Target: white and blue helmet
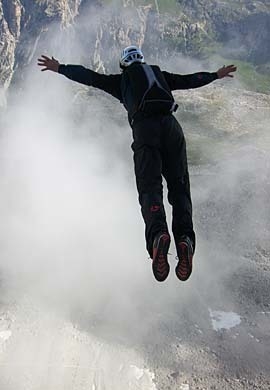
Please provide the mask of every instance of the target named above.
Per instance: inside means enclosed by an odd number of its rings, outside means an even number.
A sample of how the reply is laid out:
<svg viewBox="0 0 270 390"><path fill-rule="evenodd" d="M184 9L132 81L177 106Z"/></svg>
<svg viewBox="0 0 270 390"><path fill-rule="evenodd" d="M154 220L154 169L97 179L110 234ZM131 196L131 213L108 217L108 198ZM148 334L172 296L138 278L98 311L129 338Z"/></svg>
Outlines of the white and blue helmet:
<svg viewBox="0 0 270 390"><path fill-rule="evenodd" d="M122 51L120 59L120 68L123 69L131 65L132 63L136 62L143 63L145 62L143 53L142 52L137 46L128 46Z"/></svg>

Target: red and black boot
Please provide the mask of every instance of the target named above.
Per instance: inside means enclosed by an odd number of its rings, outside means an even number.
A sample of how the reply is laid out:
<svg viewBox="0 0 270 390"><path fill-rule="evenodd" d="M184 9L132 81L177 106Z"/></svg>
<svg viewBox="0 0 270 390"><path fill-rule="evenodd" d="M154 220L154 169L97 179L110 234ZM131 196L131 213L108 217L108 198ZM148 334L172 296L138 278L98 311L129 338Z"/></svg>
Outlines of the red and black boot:
<svg viewBox="0 0 270 390"><path fill-rule="evenodd" d="M164 281L167 277L169 273L170 269L169 262L168 264L167 256L170 244L170 238L169 234L165 232L161 232L155 237L153 245L153 256L152 267L153 273L157 281Z"/></svg>
<svg viewBox="0 0 270 390"><path fill-rule="evenodd" d="M178 259L178 263L175 269L176 275L180 281L186 281L190 276L192 272L193 251L193 244L191 240L188 236L182 236L178 242L176 244L177 253Z"/></svg>

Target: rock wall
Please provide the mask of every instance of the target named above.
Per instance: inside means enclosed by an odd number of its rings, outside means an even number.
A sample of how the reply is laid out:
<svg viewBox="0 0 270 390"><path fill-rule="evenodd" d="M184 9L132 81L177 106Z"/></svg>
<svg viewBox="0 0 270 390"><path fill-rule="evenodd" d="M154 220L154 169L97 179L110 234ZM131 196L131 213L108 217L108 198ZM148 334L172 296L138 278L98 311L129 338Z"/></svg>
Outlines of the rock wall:
<svg viewBox="0 0 270 390"><path fill-rule="evenodd" d="M74 19L78 13L81 0L12 0L0 0L0 86L5 89L9 86L17 63L23 66L31 59L36 48L36 45L42 33L48 30L53 22L59 23L64 28L74 24Z"/></svg>
<svg viewBox="0 0 270 390"><path fill-rule="evenodd" d="M266 1L255 1L245 0L236 3L232 1L222 2L218 0L179 0L177 12L159 12L159 2L149 0L149 4L140 5L134 0L123 0L117 3L108 4L101 0L0 0L0 85L1 89L7 89L12 81L17 82L22 77L24 69L41 51L48 35L52 29L58 28L58 41L64 40L72 53L72 46L79 42L83 48L82 56L82 62L92 66L99 71L114 70L111 65L113 59L117 57L120 49L124 46L134 42L142 47L149 59L156 58L161 55L165 58L170 54L180 52L185 55L196 56L206 56L212 52L223 51L224 44L229 56L249 60L255 63L266 63L270 61L270 5Z"/></svg>

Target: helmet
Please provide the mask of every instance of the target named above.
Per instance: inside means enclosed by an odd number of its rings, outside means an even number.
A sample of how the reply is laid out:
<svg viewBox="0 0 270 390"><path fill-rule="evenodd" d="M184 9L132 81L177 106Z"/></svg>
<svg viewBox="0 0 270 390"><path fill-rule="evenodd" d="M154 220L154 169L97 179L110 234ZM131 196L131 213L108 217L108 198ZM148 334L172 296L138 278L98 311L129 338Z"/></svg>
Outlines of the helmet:
<svg viewBox="0 0 270 390"><path fill-rule="evenodd" d="M142 52L138 47L134 46L128 46L122 51L120 59L120 68L123 69L127 67L133 63L136 62L144 63L144 57Z"/></svg>

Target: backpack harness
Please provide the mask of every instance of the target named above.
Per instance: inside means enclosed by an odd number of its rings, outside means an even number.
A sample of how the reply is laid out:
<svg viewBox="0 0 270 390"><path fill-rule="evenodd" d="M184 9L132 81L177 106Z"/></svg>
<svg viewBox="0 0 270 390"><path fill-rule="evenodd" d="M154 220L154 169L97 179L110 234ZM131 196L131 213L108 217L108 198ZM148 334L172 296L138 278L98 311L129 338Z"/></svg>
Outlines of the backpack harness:
<svg viewBox="0 0 270 390"><path fill-rule="evenodd" d="M156 75L151 65L144 64L140 64L126 69L123 74L122 84L121 84L123 103L127 110L132 124L135 116L139 111L146 114L168 114L174 112L178 109L178 105L175 102L170 89L161 70L155 65Z"/></svg>

